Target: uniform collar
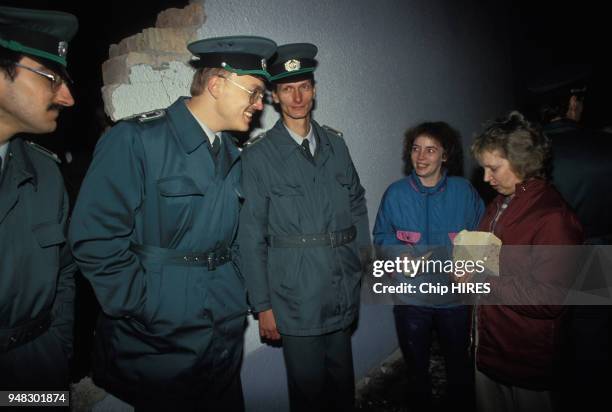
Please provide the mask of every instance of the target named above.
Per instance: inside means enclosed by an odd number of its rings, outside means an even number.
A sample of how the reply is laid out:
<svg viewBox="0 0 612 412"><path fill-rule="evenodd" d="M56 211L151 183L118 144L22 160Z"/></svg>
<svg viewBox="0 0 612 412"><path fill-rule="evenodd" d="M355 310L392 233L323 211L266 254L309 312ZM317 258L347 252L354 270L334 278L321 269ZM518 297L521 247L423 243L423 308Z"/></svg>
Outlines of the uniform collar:
<svg viewBox="0 0 612 412"><path fill-rule="evenodd" d="M300 147L290 135L281 118L279 119L271 130L271 136L273 141L283 158L286 158L292 155L294 151L298 150ZM313 120L311 120L311 130L314 136L318 137L317 144L319 157L326 157L330 150L333 152L333 148L330 143L329 139L323 129Z"/></svg>
<svg viewBox="0 0 612 412"><path fill-rule="evenodd" d="M168 116L176 136L180 142L185 152L189 154L194 151L208 139L204 131L193 114L189 110L186 105L188 97L179 97L167 110Z"/></svg>
<svg viewBox="0 0 612 412"><path fill-rule="evenodd" d="M302 137L293 131L288 127L284 125L286 130L292 138L298 145L302 144L303 140L308 140L312 152L316 151L317 141L315 137L314 127L311 122L309 130L306 136Z"/></svg>
<svg viewBox="0 0 612 412"><path fill-rule="evenodd" d="M220 138L221 133L215 133L203 122L194 115L189 108L185 104L185 106L190 113L195 119L204 132L207 138L210 145L212 145L215 138L215 136L219 136L219 140L221 137Z"/></svg>
<svg viewBox="0 0 612 412"><path fill-rule="evenodd" d="M186 153L190 154L206 142L208 138L202 126L186 106L187 97L179 97L167 110L168 115L173 132ZM221 155L223 159L220 164L220 174L225 177L240 154L240 152L233 141L231 134L223 132L219 134L221 142Z"/></svg>

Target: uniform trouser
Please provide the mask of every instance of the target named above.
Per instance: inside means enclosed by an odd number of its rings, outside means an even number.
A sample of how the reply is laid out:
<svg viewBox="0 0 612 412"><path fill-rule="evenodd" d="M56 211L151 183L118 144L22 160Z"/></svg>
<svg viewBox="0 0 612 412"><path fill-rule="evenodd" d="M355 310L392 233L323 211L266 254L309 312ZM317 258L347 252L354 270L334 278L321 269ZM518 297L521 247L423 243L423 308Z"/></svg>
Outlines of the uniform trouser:
<svg viewBox="0 0 612 412"><path fill-rule="evenodd" d="M25 343L6 352L0 352L0 390L68 390L69 382L69 363L58 337L50 329L31 341Z"/></svg>
<svg viewBox="0 0 612 412"><path fill-rule="evenodd" d="M282 336L283 353L287 370L290 404L291 412L306 411L353 411L355 390L350 328L338 331L320 336Z"/></svg>
<svg viewBox="0 0 612 412"><path fill-rule="evenodd" d="M473 409L473 366L470 353L470 315L471 311L469 306L460 306L448 308L437 308L406 305L397 305L394 310L397 333L401 351L407 364L410 379L409 396L410 403L417 409L429 410L431 402L431 384L429 371L430 365L430 351L432 343L432 331L436 329L445 363L447 383L448 401L451 406L464 410Z"/></svg>

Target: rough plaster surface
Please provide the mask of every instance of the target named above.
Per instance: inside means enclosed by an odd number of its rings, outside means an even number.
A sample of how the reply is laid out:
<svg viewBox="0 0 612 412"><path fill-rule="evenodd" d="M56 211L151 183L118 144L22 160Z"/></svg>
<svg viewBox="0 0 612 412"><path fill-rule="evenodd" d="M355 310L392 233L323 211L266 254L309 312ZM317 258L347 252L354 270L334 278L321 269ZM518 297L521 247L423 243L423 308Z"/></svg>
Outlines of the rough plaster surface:
<svg viewBox="0 0 612 412"><path fill-rule="evenodd" d="M109 58L102 66L104 86L102 91L106 113L115 121L140 113L155 109L164 108L171 104L178 96L187 95L193 72L186 63L192 58L185 45L196 39L197 30L206 20L203 7L203 1L194 1L183 9L168 9L159 14L154 28L143 28L141 32L128 37L109 47Z"/></svg>
<svg viewBox="0 0 612 412"><path fill-rule="evenodd" d="M189 95L189 91L193 70L189 65L179 62L164 63L163 69L156 69L148 65L136 65L131 67L127 84L117 84L103 87L102 91L108 115L115 120L131 116L135 114L167 107L179 97Z"/></svg>

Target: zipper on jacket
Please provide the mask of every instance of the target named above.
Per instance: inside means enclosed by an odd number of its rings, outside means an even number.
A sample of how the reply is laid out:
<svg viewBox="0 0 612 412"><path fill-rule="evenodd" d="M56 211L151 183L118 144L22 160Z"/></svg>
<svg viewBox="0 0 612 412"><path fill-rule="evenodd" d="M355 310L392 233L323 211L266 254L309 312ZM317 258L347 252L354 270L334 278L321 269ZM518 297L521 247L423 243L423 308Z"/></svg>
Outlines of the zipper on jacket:
<svg viewBox="0 0 612 412"><path fill-rule="evenodd" d="M498 204L497 207L496 213L494 218L491 222L489 227L489 231L494 234L495 234L495 228L497 224L499 219L504 211L508 208L508 206L514 195L510 195L505 198L504 199L501 204Z"/></svg>

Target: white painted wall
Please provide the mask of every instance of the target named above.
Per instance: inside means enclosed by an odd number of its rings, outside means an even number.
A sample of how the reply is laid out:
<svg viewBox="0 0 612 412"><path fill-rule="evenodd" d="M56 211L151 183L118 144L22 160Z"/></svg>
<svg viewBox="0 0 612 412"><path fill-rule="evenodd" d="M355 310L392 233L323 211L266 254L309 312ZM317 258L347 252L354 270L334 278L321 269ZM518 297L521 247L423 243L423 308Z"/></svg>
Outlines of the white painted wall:
<svg viewBox="0 0 612 412"><path fill-rule="evenodd" d="M402 175L401 146L404 131L410 126L425 120L444 120L461 130L466 148L484 121L512 108L511 68L506 57L503 28L503 3L495 5L502 18L484 9L475 1L393 0L205 0L206 23L199 31L199 38L241 34L259 35L274 39L277 43L312 42L319 47L318 59L316 120L343 132L367 194L371 225L374 220L381 196L388 185ZM247 334L243 382L248 411L288 410L281 350L260 346L255 321ZM364 307L354 341L355 369L358 378L391 353L397 346L390 307ZM279 115L269 106L262 117L263 129L271 127ZM470 155L466 154L467 172L471 167Z"/></svg>

